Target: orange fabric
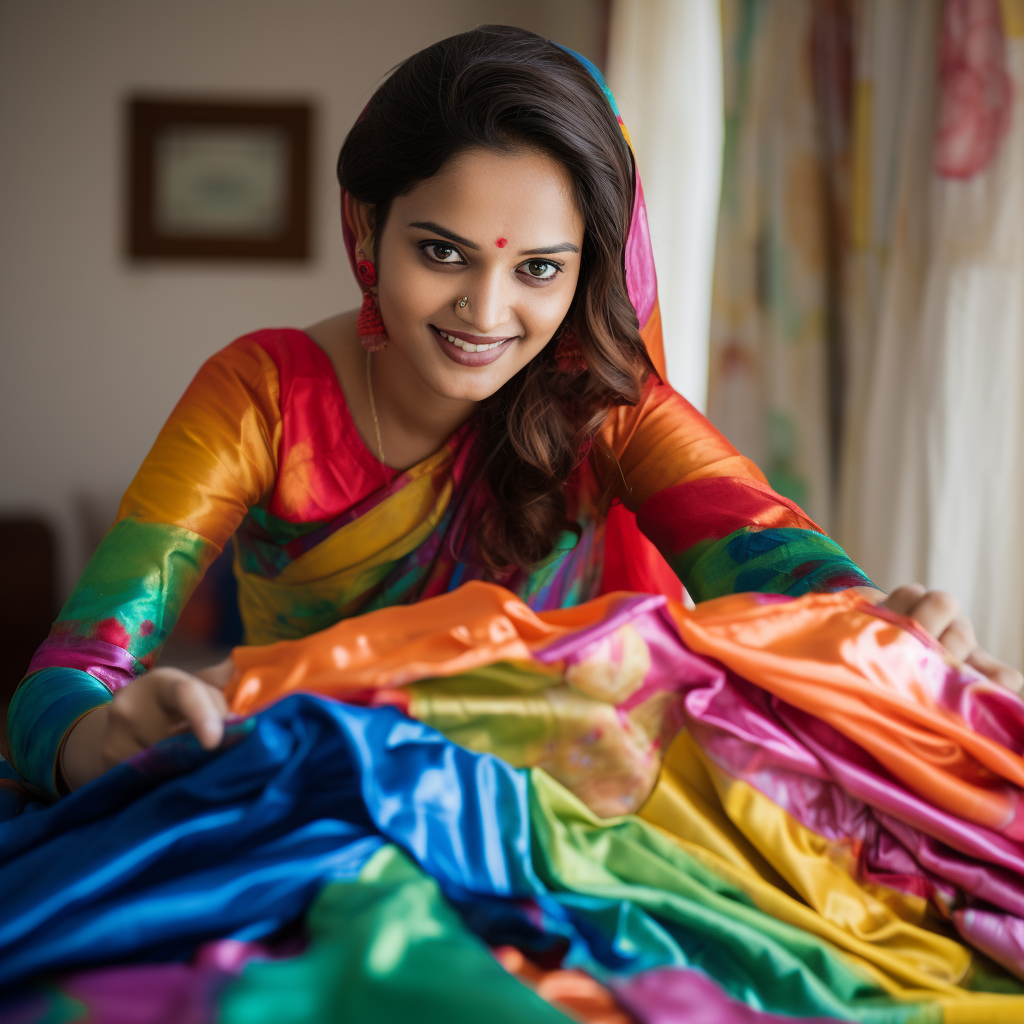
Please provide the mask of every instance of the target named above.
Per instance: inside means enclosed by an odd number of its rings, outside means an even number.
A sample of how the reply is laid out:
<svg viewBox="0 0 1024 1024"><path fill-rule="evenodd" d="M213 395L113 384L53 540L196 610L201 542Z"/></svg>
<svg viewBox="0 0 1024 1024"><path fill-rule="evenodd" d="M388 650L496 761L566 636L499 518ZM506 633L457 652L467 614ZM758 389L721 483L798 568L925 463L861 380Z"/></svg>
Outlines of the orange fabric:
<svg viewBox="0 0 1024 1024"><path fill-rule="evenodd" d="M648 322L640 330L641 337L644 342L648 355L662 381L667 381L667 371L664 350L662 327L662 320L660 310L660 304L656 298Z"/></svg>
<svg viewBox="0 0 1024 1024"><path fill-rule="evenodd" d="M420 679L451 675L503 660L529 661L533 670L542 669L532 658L532 652L562 635L599 621L621 594L608 594L579 606L536 613L506 589L496 585L473 581L455 590L411 606L394 606L343 621L310 637L260 646L237 647L233 653L235 675L225 692L231 711L244 715L254 713L293 691L308 690L342 699L346 693L395 688Z"/></svg>
<svg viewBox="0 0 1024 1024"><path fill-rule="evenodd" d="M715 658L740 675L792 705L821 719L871 753L886 768L933 804L963 818L1013 835L1017 800L1005 781L1024 787L1024 758L976 733L938 707L931 694L917 683L913 670L891 675L871 656L874 650L896 644L905 645L908 665L914 661L918 649L910 636L935 644L907 618L903 628L879 616L870 603L853 591L824 595L808 595L795 601L766 606L756 604L749 595L736 594L704 603L691 612L674 607L672 611L685 643L692 651Z"/></svg>
<svg viewBox="0 0 1024 1024"><path fill-rule="evenodd" d="M547 969L536 966L513 946L496 947L492 952L504 969L536 991L539 996L553 1005L570 1013L575 1019L591 1024L631 1024L632 1018L620 1009L610 991L581 970Z"/></svg>
<svg viewBox="0 0 1024 1024"><path fill-rule="evenodd" d="M241 715L253 713L294 690L310 690L341 699L348 692L396 687L430 676L449 675L503 660L530 660L533 647L592 619L596 607L605 604L606 598L578 607L539 616L508 591L496 585L472 582L454 591L411 606L394 606L360 617L348 619L310 637L258 647L241 647L234 650L235 676L226 693L231 710Z"/></svg>
<svg viewBox="0 0 1024 1024"><path fill-rule="evenodd" d="M689 611L674 601L668 604L686 647L711 657L772 694L831 725L866 750L899 779L934 804L962 818L1013 835L1020 829L1012 786L1024 787L1024 758L976 732L939 707L912 666L920 656L920 631L907 619L897 626L854 591L831 594L810 594L792 601L766 605L755 595L739 594L708 601ZM422 679L455 674L503 660L526 662L532 670L560 675L558 666L544 667L531 654L558 637L600 621L617 596L613 594L573 608L536 613L508 591L493 584L477 582L412 606L389 608L343 622L304 639L235 650L235 676L226 693L232 712L249 714L296 690L309 690L342 699L370 689L388 690ZM893 644L905 649L905 661L893 656ZM875 654L885 648L884 665Z"/></svg>

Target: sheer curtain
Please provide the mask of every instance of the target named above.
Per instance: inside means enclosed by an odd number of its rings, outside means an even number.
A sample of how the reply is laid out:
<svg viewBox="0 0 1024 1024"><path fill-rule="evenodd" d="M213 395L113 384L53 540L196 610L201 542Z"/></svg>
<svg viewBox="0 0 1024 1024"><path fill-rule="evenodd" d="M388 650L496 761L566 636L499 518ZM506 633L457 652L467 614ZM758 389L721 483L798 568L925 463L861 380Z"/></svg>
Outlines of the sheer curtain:
<svg viewBox="0 0 1024 1024"><path fill-rule="evenodd" d="M841 348L843 341L838 289L847 198L851 114L850 77L852 18L849 4L811 0L722 0L726 135L714 281L710 343L709 417L743 453L757 462L775 489L798 503L827 530L832 528L842 403Z"/></svg>
<svg viewBox="0 0 1024 1024"><path fill-rule="evenodd" d="M674 387L703 411L706 397L711 284L721 170L722 130L722 80L719 0L612 0L607 77L633 141L643 182L658 278L668 372Z"/></svg>
<svg viewBox="0 0 1024 1024"><path fill-rule="evenodd" d="M887 0L868 0L860 26L862 59L857 70L863 177L849 281L850 318L859 324L858 393L852 397L843 492L844 518L839 538L883 588L912 578L955 593L974 621L982 643L1009 663L1024 665L1024 222L1024 4L1017 0L916 0L907 23ZM885 41L902 32L906 44L886 53Z"/></svg>

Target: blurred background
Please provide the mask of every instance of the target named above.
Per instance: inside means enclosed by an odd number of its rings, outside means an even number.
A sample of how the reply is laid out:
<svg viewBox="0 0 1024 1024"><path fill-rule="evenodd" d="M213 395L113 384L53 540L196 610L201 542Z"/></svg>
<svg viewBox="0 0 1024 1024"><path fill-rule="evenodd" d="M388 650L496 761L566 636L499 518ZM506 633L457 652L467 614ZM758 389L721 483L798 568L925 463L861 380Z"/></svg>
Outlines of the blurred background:
<svg viewBox="0 0 1024 1024"><path fill-rule="evenodd" d="M0 476L0 682L19 675L116 512L118 501L174 403L203 359L241 334L265 326L305 326L359 301L342 247L334 163L340 143L372 91L395 63L437 39L482 23L515 23L579 51L605 71L632 135L645 188L659 277L670 381L766 471L774 487L800 502L884 588L915 579L958 595L990 649L1019 667L1024 660L1024 306L1024 124L1020 108L1024 66L1024 0L376 0L177 0L173 5L135 0L4 0L0 5ZM307 256L283 259L137 258L129 255L129 100L138 97L308 104L311 114ZM238 639L228 570L223 562L184 614L171 649L182 665Z"/></svg>

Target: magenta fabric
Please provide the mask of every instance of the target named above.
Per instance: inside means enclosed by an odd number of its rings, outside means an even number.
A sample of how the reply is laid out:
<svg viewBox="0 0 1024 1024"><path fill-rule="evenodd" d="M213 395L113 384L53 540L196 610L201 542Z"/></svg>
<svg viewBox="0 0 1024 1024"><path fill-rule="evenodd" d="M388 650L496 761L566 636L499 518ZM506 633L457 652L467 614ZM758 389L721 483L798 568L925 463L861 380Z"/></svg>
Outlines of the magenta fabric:
<svg viewBox="0 0 1024 1024"><path fill-rule="evenodd" d="M623 982L613 983L612 988L619 1003L642 1024L751 1024L827 1024L838 1019L819 1017L793 1017L774 1014L753 1009L730 998L708 977L696 971L684 968L665 968L640 973Z"/></svg>

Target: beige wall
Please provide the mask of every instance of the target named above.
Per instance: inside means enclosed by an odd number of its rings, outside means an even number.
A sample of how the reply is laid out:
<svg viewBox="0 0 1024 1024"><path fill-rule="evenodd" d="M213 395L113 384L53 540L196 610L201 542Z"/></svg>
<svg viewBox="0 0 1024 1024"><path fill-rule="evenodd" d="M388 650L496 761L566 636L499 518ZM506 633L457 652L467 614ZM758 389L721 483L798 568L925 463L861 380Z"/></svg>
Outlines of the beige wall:
<svg viewBox="0 0 1024 1024"><path fill-rule="evenodd" d="M85 556L73 512L74 496L87 493L110 506L123 491L177 398L202 360L240 334L262 326L307 324L358 301L341 246L333 166L340 141L378 81L393 64L436 39L483 22L508 22L528 27L598 59L600 0L344 0L16 0L0 4L0 510L38 511L50 517L60 532L63 592L75 581ZM123 255L122 103L135 90L312 98L318 110L314 181L314 260L302 266L131 265Z"/></svg>

